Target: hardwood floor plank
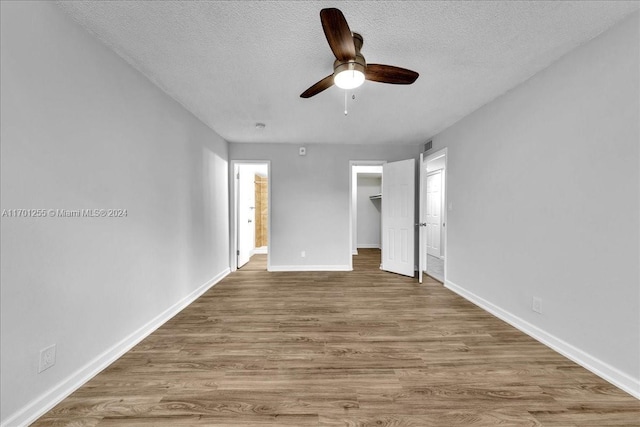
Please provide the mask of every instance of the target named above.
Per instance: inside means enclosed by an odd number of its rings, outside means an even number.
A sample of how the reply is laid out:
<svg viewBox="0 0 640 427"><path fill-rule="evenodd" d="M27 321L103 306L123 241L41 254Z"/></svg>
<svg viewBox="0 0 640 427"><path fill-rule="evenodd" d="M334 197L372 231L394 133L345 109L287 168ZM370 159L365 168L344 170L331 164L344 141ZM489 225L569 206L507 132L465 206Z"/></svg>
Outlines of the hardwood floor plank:
<svg viewBox="0 0 640 427"><path fill-rule="evenodd" d="M37 427L43 426L50 427L96 427L101 421L103 417L92 417L83 415L81 416L64 416L60 417L48 416L44 416L31 425Z"/></svg>
<svg viewBox="0 0 640 427"><path fill-rule="evenodd" d="M455 426L494 427L498 426L503 427L521 427L528 426L535 427L544 425L526 412L513 412L498 410L487 412L479 412L472 410L460 411L444 411L434 412L428 415L413 415L402 413L372 413L360 416L337 417L327 416L321 416L319 426L364 427L432 427Z"/></svg>
<svg viewBox="0 0 640 427"><path fill-rule="evenodd" d="M105 418L98 423L97 427L118 427L122 426L139 427L152 427L162 425L182 427L193 426L250 426L269 427L292 426L297 427L318 426L318 415L253 415L243 414L239 416L235 412L223 415L215 416L192 416L158 417L127 417Z"/></svg>
<svg viewBox="0 0 640 427"><path fill-rule="evenodd" d="M103 427L108 426L436 426L640 426L640 402L574 363L444 288L440 283L428 278L421 286L414 279L379 271L380 252L364 249L354 259L354 272L266 273L266 255L254 256L249 264L229 276L33 424L37 426Z"/></svg>

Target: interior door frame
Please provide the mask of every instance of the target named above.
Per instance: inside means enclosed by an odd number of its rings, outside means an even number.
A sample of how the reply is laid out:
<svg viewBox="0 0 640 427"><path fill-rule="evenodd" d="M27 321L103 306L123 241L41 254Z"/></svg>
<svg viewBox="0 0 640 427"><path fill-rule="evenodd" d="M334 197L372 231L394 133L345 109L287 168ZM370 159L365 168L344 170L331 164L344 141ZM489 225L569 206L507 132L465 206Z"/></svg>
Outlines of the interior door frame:
<svg viewBox="0 0 640 427"><path fill-rule="evenodd" d="M349 258L349 271L353 270L353 235L354 221L356 218L357 213L354 209L354 204L357 202L354 197L354 185L357 189L357 174L354 170L354 166L381 166L388 162L385 160L349 160L349 190L348 194L349 210L349 242L348 253L351 254Z"/></svg>
<svg viewBox="0 0 640 427"><path fill-rule="evenodd" d="M448 251L449 247L448 242L448 230L450 227L448 221L448 213L449 209L448 200L448 187L449 183L448 176L448 151L447 147L445 147L429 155L424 157L421 167L424 169L424 183L420 183L425 186L425 192L424 203L427 203L426 190L426 179L428 174L426 170L427 162L444 156L443 178L444 182L442 186L442 216L441 220L444 225L442 235L441 242L444 246L444 284L446 284L448 275L448 259L449 261ZM426 218L421 217L420 222L426 222ZM426 260L425 262L425 272L428 267ZM428 258L426 254L426 246L425 249L425 260ZM426 238L424 243L426 244Z"/></svg>
<svg viewBox="0 0 640 427"><path fill-rule="evenodd" d="M239 166L244 165L267 164L268 190L267 198L268 208L267 233L268 237L267 244L267 270L270 270L271 264L271 235L272 213L272 193L271 162L268 160L231 160L229 169L230 197L229 205L230 219L230 233L229 237L230 249L230 271L237 271L237 253L238 247L237 243L238 235L238 218L239 188L238 181L236 178L239 170Z"/></svg>

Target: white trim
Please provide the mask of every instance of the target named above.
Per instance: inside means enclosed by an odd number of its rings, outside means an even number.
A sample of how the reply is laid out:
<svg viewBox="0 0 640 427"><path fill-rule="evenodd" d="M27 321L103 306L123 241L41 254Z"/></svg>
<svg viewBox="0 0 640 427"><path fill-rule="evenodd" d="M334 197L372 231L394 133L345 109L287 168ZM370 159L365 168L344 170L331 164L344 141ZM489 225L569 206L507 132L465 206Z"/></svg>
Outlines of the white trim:
<svg viewBox="0 0 640 427"><path fill-rule="evenodd" d="M268 271L273 272L285 272L308 271L352 271L352 267L348 265L273 265L269 267Z"/></svg>
<svg viewBox="0 0 640 427"><path fill-rule="evenodd" d="M119 358L177 314L229 274L231 269L227 268L223 271L168 308L144 325L111 347L52 388L35 399L4 420L0 426L5 427L25 426L31 424Z"/></svg>
<svg viewBox="0 0 640 427"><path fill-rule="evenodd" d="M268 246L264 246L256 248L253 250L253 254L268 254Z"/></svg>
<svg viewBox="0 0 640 427"><path fill-rule="evenodd" d="M363 243L357 244L357 246L358 249L364 248L364 249L368 248L375 249L380 249L380 244L378 243L371 243L367 244Z"/></svg>
<svg viewBox="0 0 640 427"><path fill-rule="evenodd" d="M352 251L352 255L358 255L358 253L357 249L353 250Z"/></svg>
<svg viewBox="0 0 640 427"><path fill-rule="evenodd" d="M445 283L445 287L509 324L588 370L638 399L640 399L640 379L636 379L599 359L555 336L522 319L452 282L448 280Z"/></svg>

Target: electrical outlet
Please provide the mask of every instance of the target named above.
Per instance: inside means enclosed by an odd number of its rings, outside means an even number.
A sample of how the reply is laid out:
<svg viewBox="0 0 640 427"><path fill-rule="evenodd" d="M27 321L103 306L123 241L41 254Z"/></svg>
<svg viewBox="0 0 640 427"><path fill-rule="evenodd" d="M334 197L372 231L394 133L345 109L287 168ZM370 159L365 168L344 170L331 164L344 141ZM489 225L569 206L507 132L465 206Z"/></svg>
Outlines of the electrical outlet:
<svg viewBox="0 0 640 427"><path fill-rule="evenodd" d="M38 373L40 373L47 369L51 368L55 364L56 360L56 346L55 344L41 350L40 352Z"/></svg>
<svg viewBox="0 0 640 427"><path fill-rule="evenodd" d="M537 297L533 297L532 305L532 309L533 311L541 314L542 313L542 309L541 306L542 302L541 298Z"/></svg>
<svg viewBox="0 0 640 427"><path fill-rule="evenodd" d="M301 257L304 258L306 257L306 251L301 251Z"/></svg>

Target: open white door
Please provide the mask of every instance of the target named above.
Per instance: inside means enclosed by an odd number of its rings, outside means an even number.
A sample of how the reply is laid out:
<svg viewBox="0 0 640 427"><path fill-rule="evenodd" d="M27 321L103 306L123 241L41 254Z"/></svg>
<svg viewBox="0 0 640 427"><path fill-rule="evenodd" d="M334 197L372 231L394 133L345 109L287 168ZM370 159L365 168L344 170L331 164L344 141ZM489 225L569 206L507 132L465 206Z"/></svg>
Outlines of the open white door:
<svg viewBox="0 0 640 427"><path fill-rule="evenodd" d="M383 164L382 195L382 269L388 271L412 277L414 276L414 232L415 216L414 212L415 206L415 159L410 159L401 161Z"/></svg>
<svg viewBox="0 0 640 427"><path fill-rule="evenodd" d="M419 256L418 277L419 283L422 283L423 279L423 273L426 269L425 239L424 220L424 186L425 166L423 153L420 153L419 164L419 187L418 191L419 197L418 206L419 212L418 219L419 217L418 232L418 258Z"/></svg>

